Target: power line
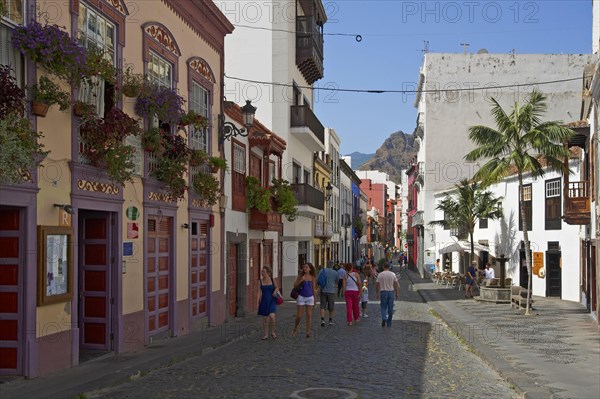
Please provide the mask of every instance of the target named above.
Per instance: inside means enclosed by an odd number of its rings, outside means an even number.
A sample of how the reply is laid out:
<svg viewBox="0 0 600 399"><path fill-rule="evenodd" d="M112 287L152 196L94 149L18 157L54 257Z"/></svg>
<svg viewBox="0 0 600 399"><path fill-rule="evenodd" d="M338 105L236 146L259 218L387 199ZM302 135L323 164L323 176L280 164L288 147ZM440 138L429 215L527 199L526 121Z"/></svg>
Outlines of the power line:
<svg viewBox="0 0 600 399"><path fill-rule="evenodd" d="M482 87L459 88L445 89L432 89L410 90L386 89L353 89L345 88L301 86L285 83L262 81L229 76L225 73L225 77L230 79L245 82L275 86L290 87L297 87L302 89L341 92L367 93L372 94L394 93L405 94L428 93L438 93L455 92L498 89L520 87L524 87L542 85L546 85L580 80L592 77L592 75L574 78L562 79L548 81L525 83L519 83L504 85L493 85Z"/></svg>

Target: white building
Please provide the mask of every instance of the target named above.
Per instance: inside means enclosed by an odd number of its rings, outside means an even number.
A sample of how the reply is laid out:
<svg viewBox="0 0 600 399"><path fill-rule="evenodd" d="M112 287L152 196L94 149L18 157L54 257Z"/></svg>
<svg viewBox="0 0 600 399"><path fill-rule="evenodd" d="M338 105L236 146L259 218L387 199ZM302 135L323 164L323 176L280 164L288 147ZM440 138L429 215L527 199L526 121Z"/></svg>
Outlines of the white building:
<svg viewBox="0 0 600 399"><path fill-rule="evenodd" d="M593 61L594 56L577 54L568 55L550 54L491 54L484 51L477 54L425 54L417 88L427 90L418 94L415 101L418 112L415 143L418 148L417 160L419 175L418 184L420 191L417 199L418 221L416 227L421 237L415 237L415 242L422 242L420 252L440 241L428 223L434 219L437 192L451 188L462 179L472 177L478 168L478 164L466 162L463 157L476 146L468 139L468 127L476 125L494 126L489 100L495 97L504 109L510 109L516 100L523 100L534 86L548 97L548 107L543 119L570 122L579 120L581 105L581 77L585 65ZM511 85L531 83L531 87L506 87ZM423 270L422 259L416 268ZM559 81L550 85L543 82Z"/></svg>
<svg viewBox="0 0 600 399"><path fill-rule="evenodd" d="M562 217L562 212L556 212L562 201L563 176L555 172L548 171L543 178L533 179L529 176L524 177L524 202L528 213L529 237L533 261L532 294L545 297L551 296L577 302L581 300L580 292L579 241L579 226L566 224ZM512 285L527 286L527 272L523 242L523 233L520 228L518 181L517 176L513 175L487 188L494 196L503 198L503 218L498 220L481 220L474 230L474 242L488 248L488 251L476 252L476 258L481 266L489 260L494 266L496 278L501 274L494 258L504 255L509 259L506 265L506 277L512 278ZM453 271L458 272L461 264L468 265L469 251L440 255L440 250L456 241L457 237L451 237L450 231L436 225L433 229L436 238L434 255L442 260L442 265L448 258ZM578 180L580 174L579 165L576 159L571 159L570 166L572 171L571 180ZM435 196L436 205L448 194L452 195L452 190L436 192ZM443 212L436 210L433 216L434 220L443 220Z"/></svg>
<svg viewBox="0 0 600 399"><path fill-rule="evenodd" d="M327 219L332 223L333 230L333 234L331 238L331 260L341 260L340 252L341 232L344 221L342 221L341 204L340 165L340 148L341 140L333 128L325 128L325 137L326 159L332 171L331 174L332 196L328 204L330 208L326 211L329 212Z"/></svg>
<svg viewBox="0 0 600 399"><path fill-rule="evenodd" d="M283 275L282 288L287 291L297 274L299 265L312 259L313 218L324 215L324 193L313 186L313 152L325 151L324 128L313 112L313 92L310 88L315 81L323 77L323 25L328 20L321 0L276 0L268 2L238 1L234 2L222 1L214 2L237 29L226 39L225 84L224 94L227 100L240 104L249 99L257 109L257 116L265 126L278 134L286 141L288 150L283 155L282 177L291 182L300 201L299 210L300 216L293 222L284 221L284 231L282 248ZM264 82L260 83L249 82L242 79Z"/></svg>

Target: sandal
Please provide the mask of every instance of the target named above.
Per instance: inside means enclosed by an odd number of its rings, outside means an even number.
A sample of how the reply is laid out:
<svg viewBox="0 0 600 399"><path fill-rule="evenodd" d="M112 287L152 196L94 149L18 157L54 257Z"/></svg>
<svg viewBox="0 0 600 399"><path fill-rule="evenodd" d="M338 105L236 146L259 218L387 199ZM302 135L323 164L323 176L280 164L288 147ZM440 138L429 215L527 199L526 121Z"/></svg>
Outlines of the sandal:
<svg viewBox="0 0 600 399"><path fill-rule="evenodd" d="M295 329L293 330L292 330L291 334L294 338L297 334L297 331Z"/></svg>
<svg viewBox="0 0 600 399"><path fill-rule="evenodd" d="M275 339L277 338L277 335L274 333L272 333L271 336L274 340Z"/></svg>
<svg viewBox="0 0 600 399"><path fill-rule="evenodd" d="M266 340L270 337L267 336L265 336L260 339L262 340Z"/></svg>

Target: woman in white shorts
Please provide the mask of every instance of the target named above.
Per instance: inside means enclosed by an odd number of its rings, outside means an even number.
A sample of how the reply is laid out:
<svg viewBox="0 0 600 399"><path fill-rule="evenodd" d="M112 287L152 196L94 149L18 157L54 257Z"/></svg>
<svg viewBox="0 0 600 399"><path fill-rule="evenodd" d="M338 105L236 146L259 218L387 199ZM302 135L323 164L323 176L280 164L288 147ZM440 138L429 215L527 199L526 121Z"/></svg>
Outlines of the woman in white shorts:
<svg viewBox="0 0 600 399"><path fill-rule="evenodd" d="M303 316L306 310L306 336L308 339L311 335L311 328L312 312L315 305L316 282L317 280L315 267L310 263L306 263L302 266L301 270L294 283L294 287L301 289L296 300L297 304L297 314L295 320L295 324L292 332L292 336L296 336L298 327Z"/></svg>

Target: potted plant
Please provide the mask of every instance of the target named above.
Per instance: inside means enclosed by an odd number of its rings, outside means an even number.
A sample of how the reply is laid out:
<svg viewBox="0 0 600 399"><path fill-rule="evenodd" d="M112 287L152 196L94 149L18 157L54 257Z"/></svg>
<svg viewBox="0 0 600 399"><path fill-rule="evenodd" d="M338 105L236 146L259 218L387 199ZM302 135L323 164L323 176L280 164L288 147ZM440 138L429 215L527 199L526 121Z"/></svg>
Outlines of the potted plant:
<svg viewBox="0 0 600 399"><path fill-rule="evenodd" d="M85 119L96 116L96 109L94 105L83 101L77 100L73 106L73 111L74 115Z"/></svg>
<svg viewBox="0 0 600 399"><path fill-rule="evenodd" d="M11 113L16 113L21 116L23 115L24 111L25 91L18 86L15 79L11 74L11 70L9 66L0 65L0 98L3 98L0 102L0 119Z"/></svg>
<svg viewBox="0 0 600 399"><path fill-rule="evenodd" d="M207 160L211 168L212 173L216 173L220 170L222 170L226 171L227 169L227 163L226 159L219 157L211 157Z"/></svg>
<svg viewBox="0 0 600 399"><path fill-rule="evenodd" d="M286 216L288 221L294 221L298 215L297 207L298 203L296 196L288 181L283 179L273 179L271 186L271 190L276 204L276 211Z"/></svg>
<svg viewBox="0 0 600 399"><path fill-rule="evenodd" d="M265 213L272 210L271 205L271 198L272 194L270 190L262 186L261 181L257 178L253 176L246 176L246 188L247 208L250 209L254 208L261 212L261 213Z"/></svg>
<svg viewBox="0 0 600 399"><path fill-rule="evenodd" d="M109 57L105 51L95 46L91 46L86 49L85 64L83 70L79 73L83 79L87 80L89 84L93 85L96 83L91 78L96 76L102 78L105 82L113 84L116 82L116 69L114 66L113 60Z"/></svg>
<svg viewBox="0 0 600 399"><path fill-rule="evenodd" d="M43 145L39 143L39 139L43 137L42 134L32 129L28 120L22 117L19 112L11 112L0 117L0 184L16 184L22 182L26 174L37 167L48 153L47 151L43 151Z"/></svg>
<svg viewBox="0 0 600 399"><path fill-rule="evenodd" d="M12 33L12 45L24 55L42 66L48 71L58 77L66 80L73 84L78 84L81 78L81 71L85 69L86 59L86 49L79 45L79 43L66 32L56 25L42 25L35 21L30 21L27 25L17 26Z"/></svg>
<svg viewBox="0 0 600 399"><path fill-rule="evenodd" d="M187 183L183 177L187 172L187 164L190 159L191 151L187 146L184 138L178 135L168 134L161 134L160 139L160 151L156 152L156 158L153 166L150 172L151 176L163 183L165 189L174 200L182 199L187 188Z"/></svg>
<svg viewBox="0 0 600 399"><path fill-rule="evenodd" d="M206 163L209 158L208 155L205 151L201 150L194 149L190 151L190 166L196 167Z"/></svg>
<svg viewBox="0 0 600 399"><path fill-rule="evenodd" d="M162 141L162 136L166 133L160 129L155 127L156 128L151 128L144 132L143 137L143 141L145 150L151 152L156 152L160 150Z"/></svg>
<svg viewBox="0 0 600 399"><path fill-rule="evenodd" d="M208 127L208 119L202 115L198 114L194 110L190 110L181 116L177 124L181 127L192 125L196 130L200 130L204 128Z"/></svg>
<svg viewBox="0 0 600 399"><path fill-rule="evenodd" d="M44 117L47 113L49 107L55 104L58 104L61 111L66 111L70 104L70 96L66 91L61 90L59 86L46 76L42 76L37 83L33 85L31 89L32 103L32 114Z"/></svg>
<svg viewBox="0 0 600 399"><path fill-rule="evenodd" d="M106 169L107 173L111 179L122 184L133 179L134 161L135 148L124 143L127 136L136 136L140 131L139 123L121 110L117 108L112 108L105 118L91 118L86 120L80 127L80 131L83 142L86 144L86 151L85 155L90 161L92 165Z"/></svg>
<svg viewBox="0 0 600 399"><path fill-rule="evenodd" d="M142 90L136 101L135 108L136 113L142 117L151 118L155 116L164 123L176 124L184 113L183 108L185 101L174 89L153 84L144 85Z"/></svg>
<svg viewBox="0 0 600 399"><path fill-rule="evenodd" d="M221 192L220 183L213 174L205 173L200 172L194 175L192 179L192 186L195 192L200 196L205 207L209 207L215 205L219 201Z"/></svg>
<svg viewBox="0 0 600 399"><path fill-rule="evenodd" d="M131 98L138 97L140 94L144 85L145 80L143 74L133 73L132 71L132 67L130 66L125 69L122 77L122 81L121 92L126 96Z"/></svg>

